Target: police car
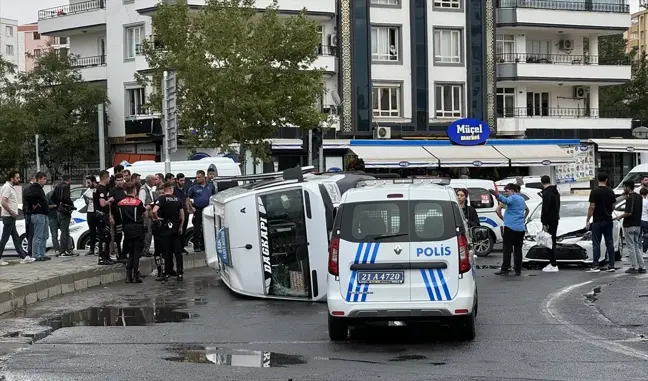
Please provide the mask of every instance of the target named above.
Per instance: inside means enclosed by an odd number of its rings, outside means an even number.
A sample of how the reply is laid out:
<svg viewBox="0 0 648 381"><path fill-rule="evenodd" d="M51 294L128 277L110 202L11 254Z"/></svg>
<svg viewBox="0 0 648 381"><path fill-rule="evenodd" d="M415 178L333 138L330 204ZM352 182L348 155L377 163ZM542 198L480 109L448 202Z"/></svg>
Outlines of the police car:
<svg viewBox="0 0 648 381"><path fill-rule="evenodd" d="M483 240L489 233L486 227L469 229L448 179L401 179L379 180L364 180L343 195L334 222L330 246L327 286L328 324L329 338L334 341L346 340L349 326L372 321L449 321L463 340L472 340L475 336L475 319L478 307L472 250L472 239Z"/></svg>

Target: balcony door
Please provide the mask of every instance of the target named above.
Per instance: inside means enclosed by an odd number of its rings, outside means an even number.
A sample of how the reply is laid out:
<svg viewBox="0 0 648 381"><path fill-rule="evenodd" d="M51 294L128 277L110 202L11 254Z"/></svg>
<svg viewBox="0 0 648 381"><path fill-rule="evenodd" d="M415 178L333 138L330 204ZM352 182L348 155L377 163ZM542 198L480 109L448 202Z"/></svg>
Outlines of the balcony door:
<svg viewBox="0 0 648 381"><path fill-rule="evenodd" d="M538 93L532 92L527 92L527 116L549 116L549 93L545 92Z"/></svg>

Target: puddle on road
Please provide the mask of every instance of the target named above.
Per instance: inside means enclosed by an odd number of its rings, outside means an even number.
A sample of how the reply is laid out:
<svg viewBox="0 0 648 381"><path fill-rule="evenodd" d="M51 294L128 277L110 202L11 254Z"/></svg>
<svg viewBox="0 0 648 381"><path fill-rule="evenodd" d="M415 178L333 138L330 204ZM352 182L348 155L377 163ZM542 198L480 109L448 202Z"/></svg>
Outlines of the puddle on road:
<svg viewBox="0 0 648 381"><path fill-rule="evenodd" d="M121 307L106 306L102 307L93 307L82 310L69 312L65 314L47 319L41 322L41 324L51 327L53 331L61 328L83 326L143 326L164 323L174 323L197 317L197 315L179 311L169 307Z"/></svg>
<svg viewBox="0 0 648 381"><path fill-rule="evenodd" d="M181 346L173 349L177 356L164 358L168 361L218 365L223 366L264 368L279 367L285 367L295 365L305 364L306 360L301 356L274 352L242 350L228 350L215 347L189 346Z"/></svg>
<svg viewBox="0 0 648 381"><path fill-rule="evenodd" d="M585 294L584 294L586 301L586 302L591 304L595 303L598 298L597 296L601 291L601 286L598 286L594 288L589 292Z"/></svg>

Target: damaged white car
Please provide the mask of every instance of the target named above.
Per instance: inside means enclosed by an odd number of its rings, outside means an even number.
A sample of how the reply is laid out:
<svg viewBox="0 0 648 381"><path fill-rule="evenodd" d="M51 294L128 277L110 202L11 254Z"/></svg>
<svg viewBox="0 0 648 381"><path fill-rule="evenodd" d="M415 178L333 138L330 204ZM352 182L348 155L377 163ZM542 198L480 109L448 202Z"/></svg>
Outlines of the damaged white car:
<svg viewBox="0 0 648 381"><path fill-rule="evenodd" d="M584 196L561 196L560 219L557 231L556 256L558 264L591 264L593 260L593 244L591 231L586 230L585 226L589 205L588 197ZM523 244L523 262L527 267L533 264L545 264L549 262L549 255L547 249L536 244L535 237L542 228L541 218L542 202L532 211L527 220L527 232ZM615 260L620 260L621 242L619 238L619 221L614 221L613 235ZM598 265L607 265L608 255L603 237L601 244L601 258Z"/></svg>

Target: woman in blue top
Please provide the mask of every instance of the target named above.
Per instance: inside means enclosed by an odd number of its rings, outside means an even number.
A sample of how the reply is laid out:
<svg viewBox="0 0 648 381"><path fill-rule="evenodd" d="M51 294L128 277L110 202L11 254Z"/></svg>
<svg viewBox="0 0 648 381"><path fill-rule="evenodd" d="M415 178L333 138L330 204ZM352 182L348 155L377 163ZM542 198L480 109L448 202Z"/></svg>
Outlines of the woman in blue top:
<svg viewBox="0 0 648 381"><path fill-rule="evenodd" d="M504 195L500 194L497 190L491 190L491 193L502 203L506 205L506 213L504 213L503 248L503 261L501 269L494 274L499 275L508 275L511 263L511 253L514 252L514 267L516 275L521 275L522 255L522 245L525 233L525 218L528 211L524 198L519 194L520 190L520 186L513 183L508 183L504 189Z"/></svg>

